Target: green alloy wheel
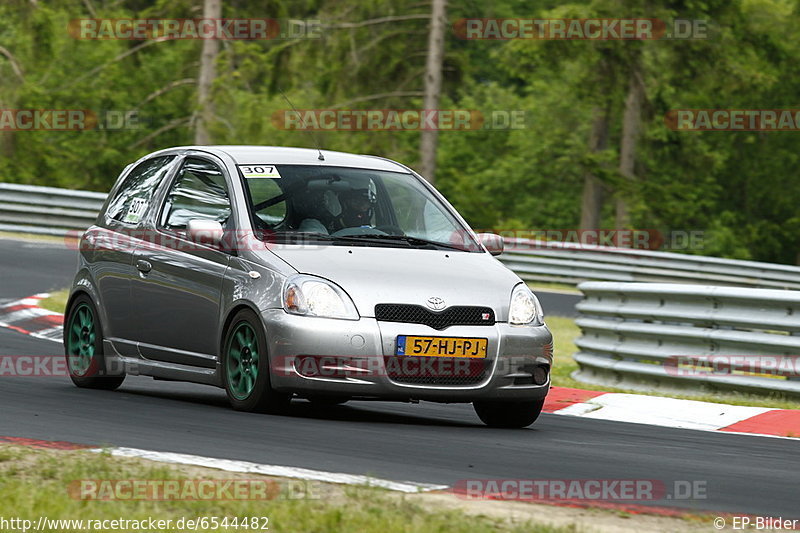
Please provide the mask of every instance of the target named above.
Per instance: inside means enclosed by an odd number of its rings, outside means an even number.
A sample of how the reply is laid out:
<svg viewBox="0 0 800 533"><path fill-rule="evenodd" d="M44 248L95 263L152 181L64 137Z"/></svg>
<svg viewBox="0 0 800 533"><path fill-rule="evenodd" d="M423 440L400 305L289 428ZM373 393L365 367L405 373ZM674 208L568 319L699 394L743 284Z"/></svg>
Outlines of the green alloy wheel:
<svg viewBox="0 0 800 533"><path fill-rule="evenodd" d="M103 353L103 345L102 330L96 310L91 300L87 295L81 294L74 299L66 318L64 330L64 341L67 366L70 378L77 387L110 390L118 388L125 379L125 374L111 375L107 372L106 363Z"/></svg>
<svg viewBox="0 0 800 533"><path fill-rule="evenodd" d="M260 354L255 332L248 322L242 321L233 330L227 351L227 372L231 394L236 400L245 400L252 394L258 377Z"/></svg>
<svg viewBox="0 0 800 533"><path fill-rule="evenodd" d="M236 410L258 412L278 412L289 403L290 395L275 392L271 386L266 338L263 326L257 316L249 310L241 310L234 316L225 336L222 361L223 380L230 403Z"/></svg>
<svg viewBox="0 0 800 533"><path fill-rule="evenodd" d="M77 376L85 376L89 371L95 355L95 342L96 338L94 313L86 303L80 303L75 309L67 333L67 356L71 374Z"/></svg>

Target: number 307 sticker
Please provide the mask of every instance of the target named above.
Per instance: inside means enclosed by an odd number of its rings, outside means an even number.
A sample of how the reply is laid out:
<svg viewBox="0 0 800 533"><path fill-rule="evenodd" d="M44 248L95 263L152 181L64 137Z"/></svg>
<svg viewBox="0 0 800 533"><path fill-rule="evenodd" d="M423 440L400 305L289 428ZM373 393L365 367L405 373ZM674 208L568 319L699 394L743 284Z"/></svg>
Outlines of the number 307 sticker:
<svg viewBox="0 0 800 533"><path fill-rule="evenodd" d="M266 178L275 179L282 178L276 166L272 165L238 165L238 166L245 178Z"/></svg>
<svg viewBox="0 0 800 533"><path fill-rule="evenodd" d="M145 198L134 198L131 203L127 212L122 222L135 224L140 221L148 206L148 200Z"/></svg>

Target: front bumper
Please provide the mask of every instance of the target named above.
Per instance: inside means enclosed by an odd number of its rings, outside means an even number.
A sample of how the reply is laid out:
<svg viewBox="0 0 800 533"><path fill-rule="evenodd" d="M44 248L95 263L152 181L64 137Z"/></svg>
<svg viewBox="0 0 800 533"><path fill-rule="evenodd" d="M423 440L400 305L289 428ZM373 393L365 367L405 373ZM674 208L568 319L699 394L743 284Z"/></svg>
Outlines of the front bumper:
<svg viewBox="0 0 800 533"><path fill-rule="evenodd" d="M552 336L547 327L518 327L503 323L486 326L452 326L440 331L424 325L405 323L380 322L366 317L353 321L291 315L280 309L261 311L267 333L272 385L278 391L296 393L301 396L330 395L403 401L468 402L479 400L517 401L539 399L545 397L550 387L549 371L552 366ZM409 335L487 338L488 344L485 372L479 379L465 380L432 380L428 383L399 382L394 359L397 335ZM461 360L449 365L444 361L433 361L437 372L458 375L464 370ZM541 367L547 370L546 381L540 384L533 383L531 369ZM410 372L422 372L416 366Z"/></svg>

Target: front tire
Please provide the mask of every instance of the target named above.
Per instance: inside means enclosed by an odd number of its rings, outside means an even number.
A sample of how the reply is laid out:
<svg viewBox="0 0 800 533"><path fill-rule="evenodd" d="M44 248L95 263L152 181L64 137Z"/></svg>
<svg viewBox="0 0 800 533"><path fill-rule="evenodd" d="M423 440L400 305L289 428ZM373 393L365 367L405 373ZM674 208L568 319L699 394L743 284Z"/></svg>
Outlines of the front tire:
<svg viewBox="0 0 800 533"><path fill-rule="evenodd" d="M473 406L478 417L488 426L498 428L522 428L531 425L536 421L542 410L545 400L543 397L542 399L517 402L510 402L488 401L474 402Z"/></svg>
<svg viewBox="0 0 800 533"><path fill-rule="evenodd" d="M107 390L117 389L123 382L126 374L116 375L107 375L106 361L103 355L103 342L102 329L97 311L91 299L85 293L75 297L65 321L64 330L64 340L66 361L70 378L77 387L84 388Z"/></svg>
<svg viewBox="0 0 800 533"><path fill-rule="evenodd" d="M224 385L230 403L235 410L251 412L278 412L289 404L290 395L275 392L271 386L269 361L266 337L263 326L258 318L252 311L242 310L235 315L226 333L222 353L222 373Z"/></svg>

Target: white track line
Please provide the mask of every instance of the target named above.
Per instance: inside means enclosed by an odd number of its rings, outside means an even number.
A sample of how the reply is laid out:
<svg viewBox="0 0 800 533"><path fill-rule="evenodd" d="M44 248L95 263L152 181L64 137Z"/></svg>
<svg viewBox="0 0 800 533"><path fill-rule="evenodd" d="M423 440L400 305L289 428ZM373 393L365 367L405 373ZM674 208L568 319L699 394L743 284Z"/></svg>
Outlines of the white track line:
<svg viewBox="0 0 800 533"><path fill-rule="evenodd" d="M16 300L4 302L2 308L0 308L0 312L4 308L10 307L18 305L38 305L39 301L50 296L50 293L39 293L39 294Z"/></svg>
<svg viewBox="0 0 800 533"><path fill-rule="evenodd" d="M54 326L54 327L43 330L36 332L31 332L30 336L44 340L55 341L53 342L61 343L63 339L63 326Z"/></svg>
<svg viewBox="0 0 800 533"><path fill-rule="evenodd" d="M54 314L50 311L37 307L32 307L30 308L26 308L11 312L2 316L4 322L8 324L14 324L26 320L40 317L42 316Z"/></svg>
<svg viewBox="0 0 800 533"><path fill-rule="evenodd" d="M231 472L248 473L349 485L363 485L382 488L394 491L409 493L425 492L446 489L450 486L408 482L398 482L357 475L320 471L295 467L261 464L236 460L219 459L193 455L168 452L159 452L133 448L117 447L108 449L91 449L92 452L109 452L112 456L119 457L137 458L166 463L206 467Z"/></svg>

